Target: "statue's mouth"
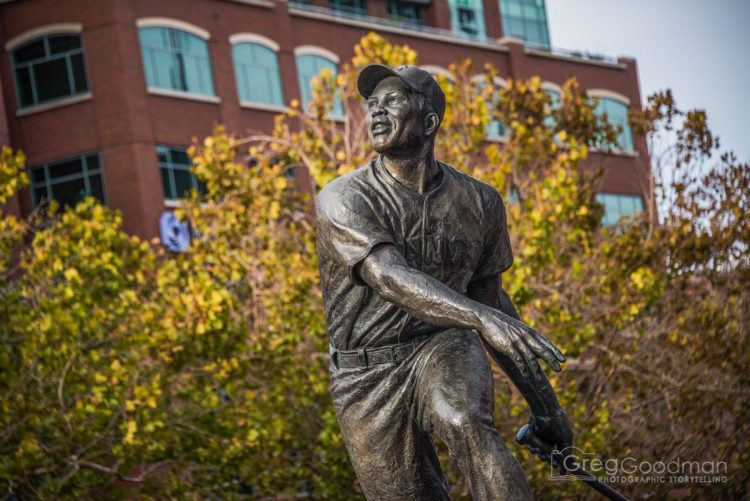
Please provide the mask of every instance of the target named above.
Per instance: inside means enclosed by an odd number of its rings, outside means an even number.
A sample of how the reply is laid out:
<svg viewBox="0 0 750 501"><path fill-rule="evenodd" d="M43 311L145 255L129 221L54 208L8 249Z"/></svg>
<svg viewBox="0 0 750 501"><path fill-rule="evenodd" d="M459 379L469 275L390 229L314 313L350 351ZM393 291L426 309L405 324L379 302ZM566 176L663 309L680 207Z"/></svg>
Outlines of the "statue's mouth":
<svg viewBox="0 0 750 501"><path fill-rule="evenodd" d="M381 122L382 123L376 123L372 125L371 130L374 135L382 134L388 132L391 128L390 124Z"/></svg>

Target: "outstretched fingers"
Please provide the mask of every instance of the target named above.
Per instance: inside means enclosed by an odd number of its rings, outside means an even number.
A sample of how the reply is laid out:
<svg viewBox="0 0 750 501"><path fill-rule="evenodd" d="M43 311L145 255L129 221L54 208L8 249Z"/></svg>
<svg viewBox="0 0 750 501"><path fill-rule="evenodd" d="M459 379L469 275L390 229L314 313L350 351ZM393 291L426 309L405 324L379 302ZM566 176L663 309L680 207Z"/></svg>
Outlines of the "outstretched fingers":
<svg viewBox="0 0 750 501"><path fill-rule="evenodd" d="M513 344L517 351L521 353L524 362L528 370L529 374L533 375L534 378L541 379L543 375L542 369L537 361L537 356L527 344L521 336L515 333L512 333Z"/></svg>
<svg viewBox="0 0 750 501"><path fill-rule="evenodd" d="M558 348L534 329L527 326L524 333L524 340L537 357L541 358L558 373L561 369L560 362L565 361L565 358Z"/></svg>

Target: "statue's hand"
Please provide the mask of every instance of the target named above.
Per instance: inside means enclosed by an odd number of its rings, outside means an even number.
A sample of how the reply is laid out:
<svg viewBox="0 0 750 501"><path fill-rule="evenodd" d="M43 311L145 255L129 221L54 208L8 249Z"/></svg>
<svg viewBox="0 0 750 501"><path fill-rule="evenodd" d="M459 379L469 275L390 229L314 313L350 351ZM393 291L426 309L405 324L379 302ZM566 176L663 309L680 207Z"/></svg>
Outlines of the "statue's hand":
<svg viewBox="0 0 750 501"><path fill-rule="evenodd" d="M572 447L573 437L573 433L568 419L565 413L560 409L552 415L532 415L529 421L532 434L555 450L563 452ZM540 455L540 451L536 451L532 447L532 452ZM549 457L541 457L545 460L549 460Z"/></svg>
<svg viewBox="0 0 750 501"><path fill-rule="evenodd" d="M491 310L482 317L480 332L485 340L494 348L501 353L510 358L524 377L533 376L538 379L543 378L543 373L536 359L541 358L558 373L561 369L560 362L564 362L565 358L560 350L538 332L524 323L496 310Z"/></svg>

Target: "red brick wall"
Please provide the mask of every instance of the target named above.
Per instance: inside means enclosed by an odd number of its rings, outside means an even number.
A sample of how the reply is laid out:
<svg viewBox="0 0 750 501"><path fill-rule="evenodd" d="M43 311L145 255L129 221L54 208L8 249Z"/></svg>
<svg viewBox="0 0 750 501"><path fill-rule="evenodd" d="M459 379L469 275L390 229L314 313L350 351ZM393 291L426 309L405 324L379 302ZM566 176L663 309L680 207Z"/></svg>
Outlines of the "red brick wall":
<svg viewBox="0 0 750 501"><path fill-rule="evenodd" d="M224 123L232 132L245 133L272 130L274 113L240 107L228 36L245 31L266 36L280 45L279 60L285 102L299 97L294 48L300 45L315 45L333 51L344 61L353 56L353 47L370 29L290 14L286 2L275 1L272 9L225 0L54 0L19 0L0 4L0 35L2 44L27 30L52 23L83 22L83 39L93 99L16 118L16 96L9 53L0 53L0 139L8 135L13 146L25 151L30 166L98 149L102 156L109 205L123 211L126 230L149 238L157 234L159 213L164 209L162 185L155 152L156 145L187 146L192 138L208 135L215 124ZM529 78L532 74L561 85L569 76L576 76L584 88L608 89L627 96L635 108L641 105L635 61L626 60L617 66L586 63L528 54L521 45L486 47L442 39L433 39L382 31L393 43L406 43L418 51L421 63L448 67L451 63L471 57L478 72L486 62L495 65L503 77ZM209 48L215 89L220 103L206 103L185 99L152 95L147 92L135 20L145 17L169 17L193 24L210 33ZM605 166L602 190L623 193L642 193L648 174L648 158L644 138L635 138L637 158L599 155ZM426 23L450 29L450 15L446 1L436 0L426 11ZM496 0L487 0L484 5L488 36L501 36L500 17ZM19 200L24 213L31 209L28 193ZM383 0L371 0L370 13L379 12L377 3ZM310 181L302 175L300 182L307 185ZM2 118L7 117L7 133Z"/></svg>

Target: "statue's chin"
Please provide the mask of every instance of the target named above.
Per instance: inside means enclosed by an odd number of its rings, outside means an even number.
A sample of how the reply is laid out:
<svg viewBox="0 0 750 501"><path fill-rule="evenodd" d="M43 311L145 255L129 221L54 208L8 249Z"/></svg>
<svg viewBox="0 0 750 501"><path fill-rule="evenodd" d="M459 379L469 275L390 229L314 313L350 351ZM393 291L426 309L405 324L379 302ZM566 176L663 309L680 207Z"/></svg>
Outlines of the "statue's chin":
<svg viewBox="0 0 750 501"><path fill-rule="evenodd" d="M372 141L373 150L380 154L388 157L401 158L401 157L413 155L413 153L420 150L422 143L419 141L412 140L412 141L399 142L389 141Z"/></svg>

